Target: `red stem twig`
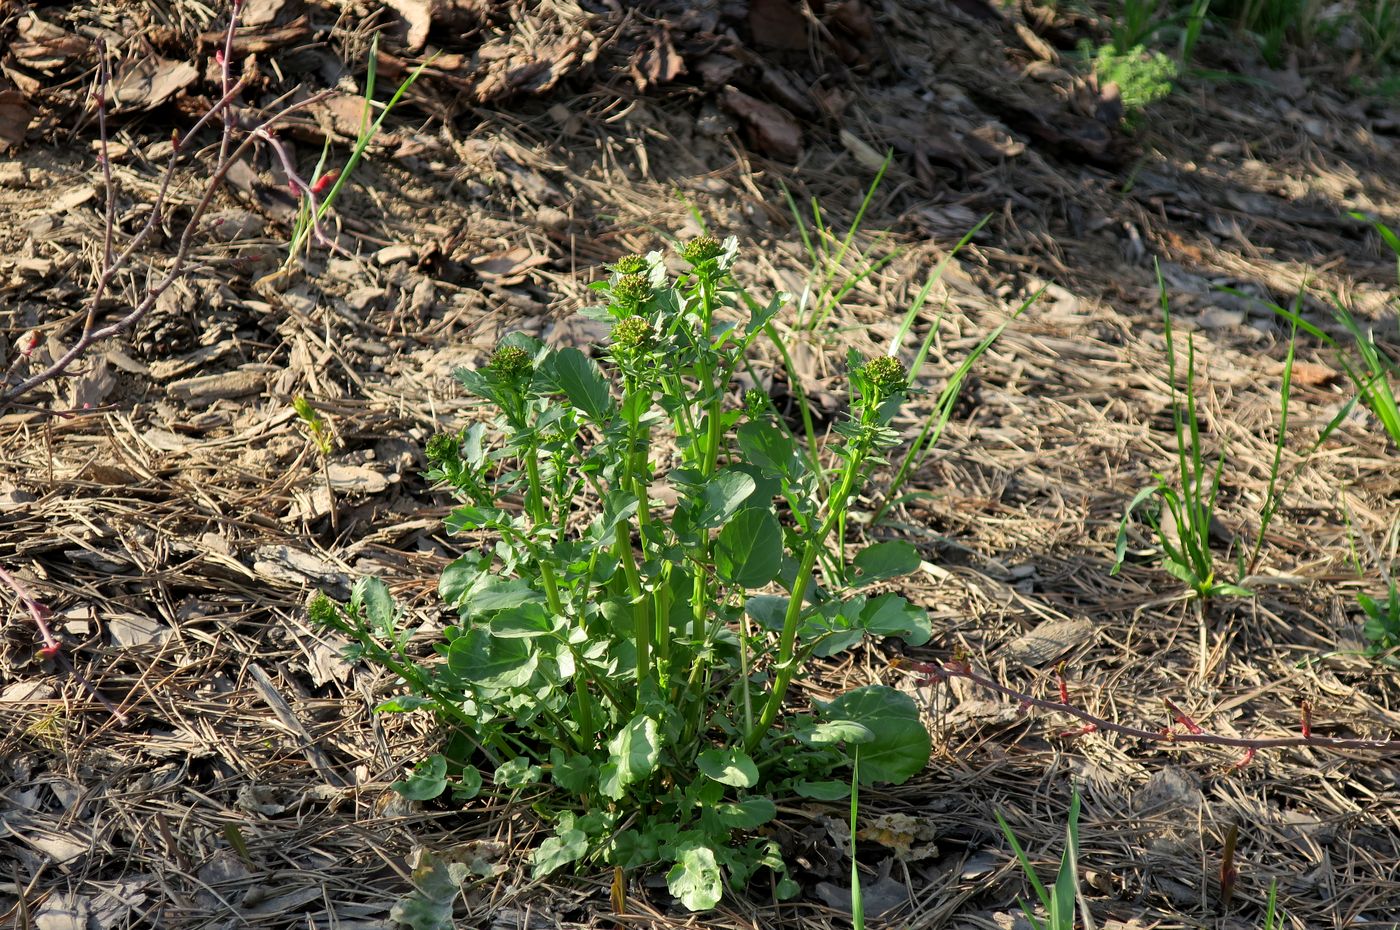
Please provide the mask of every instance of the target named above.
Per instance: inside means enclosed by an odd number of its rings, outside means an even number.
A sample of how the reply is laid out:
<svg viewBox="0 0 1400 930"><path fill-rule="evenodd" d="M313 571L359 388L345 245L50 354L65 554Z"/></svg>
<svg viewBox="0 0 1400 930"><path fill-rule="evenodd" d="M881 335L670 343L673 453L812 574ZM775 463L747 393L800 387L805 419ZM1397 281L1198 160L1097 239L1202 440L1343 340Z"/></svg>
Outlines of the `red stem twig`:
<svg viewBox="0 0 1400 930"><path fill-rule="evenodd" d="M1167 729L1155 731L1123 724L1097 716L1070 703L1043 699L1015 689L973 670L968 663L955 660L936 665L908 660L897 660L896 665L926 676L925 683L941 682L954 678L961 678L1016 700L1023 708L1032 706L1068 714L1081 720L1097 731L1108 731L1155 743L1200 744L1246 749L1245 764L1261 749L1304 746L1343 751L1369 750L1400 754L1400 739L1335 738L1315 735L1312 731L1310 715L1302 735L1267 738L1236 737L1207 732L1170 701L1166 703L1176 722L1187 728L1187 733Z"/></svg>

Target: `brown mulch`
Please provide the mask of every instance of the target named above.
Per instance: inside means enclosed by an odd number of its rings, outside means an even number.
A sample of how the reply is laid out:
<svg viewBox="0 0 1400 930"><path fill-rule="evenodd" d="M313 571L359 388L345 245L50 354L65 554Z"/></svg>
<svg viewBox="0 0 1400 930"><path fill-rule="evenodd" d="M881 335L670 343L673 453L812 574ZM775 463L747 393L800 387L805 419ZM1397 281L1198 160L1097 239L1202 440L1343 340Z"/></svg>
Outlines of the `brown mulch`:
<svg viewBox="0 0 1400 930"><path fill-rule="evenodd" d="M450 376L512 330L587 345L599 335L572 315L600 262L699 231L690 209L744 244L740 273L756 290L802 292L808 263L782 189L844 231L887 148L895 155L856 242L872 255L899 254L848 296L828 334L791 333L810 393L840 409L843 348L882 351L928 272L983 214L994 218L939 282L913 340L945 309L925 385L934 394L972 345L1041 286L1051 285L980 363L942 443L912 482L922 492L878 528L919 545L927 566L906 588L938 621L929 659L961 649L998 678L1040 692L1062 660L1077 702L1122 722L1162 727L1168 697L1216 731L1273 736L1297 731L1299 702L1310 701L1319 733L1384 737L1400 732L1396 671L1364 658L1355 592L1379 593L1379 567L1396 564L1397 450L1362 410L1309 460L1299 456L1350 395L1332 355L1302 342L1284 471L1295 476L1252 578L1258 598L1215 605L1206 676L1198 675L1195 619L1174 581L1145 560L1108 575L1122 507L1175 453L1153 259L1159 260L1181 331L1196 334L1208 443L1227 452L1221 516L1226 536L1252 541L1273 451L1285 333L1269 311L1215 289L1223 284L1285 304L1305 284L1310 318L1328 328L1327 294L1341 294L1395 351L1396 265L1352 210L1400 225L1400 106L1345 91L1344 63L1304 56L1282 73L1221 59L1260 83L1192 81L1126 132L1069 51L1093 26L1083 14L941 2L796 4L767 0L708 5L398 0L381 4L250 0L237 54L258 56L257 107L300 84L346 91L288 135L301 163L314 163L327 136L343 157L373 27L385 27L378 72L387 83L441 50L340 203L338 236L357 258L320 255L277 287L254 285L281 260L292 206L266 157L251 162L218 204L219 232L197 246L197 272L127 342L106 346L35 405L98 410L69 420L24 407L0 412L0 558L51 610L74 666L128 718L120 724L75 680L39 659L28 615L6 592L1 661L0 795L0 913L20 927L383 927L425 853L473 866L457 915L465 927L827 927L849 922L818 889L847 881L841 809L787 804L777 833L805 886L799 903L773 906L756 887L713 914L686 916L653 881L634 877L627 915L610 915L606 876L532 883L522 865L539 829L528 807L481 800L465 811L405 805L387 786L435 743L420 721L372 715L393 681L340 660L336 643L307 626L302 604L314 588L342 595L360 574L383 576L423 621L436 622L435 577L457 546L439 528L448 501L421 481L423 440L469 413ZM1236 771L1237 754L1061 734L1074 726L960 687L922 690L937 751L924 776L864 798L868 815L905 814L933 835L915 857L862 841L858 855L894 905L883 926L1021 928L1014 898L1027 892L992 815L1001 810L1047 875L1060 851L1071 782L1083 791L1081 879L1102 928L1256 927L1270 880L1294 928L1392 926L1400 909L1400 766L1394 757L1274 750ZM203 4L76 3L0 4L0 325L7 368L22 334L37 327L50 354L75 334L103 226L89 103L96 38L107 41L119 87L113 154L124 231L145 217L163 141L208 103L219 18ZM877 679L915 689L880 646L814 676L815 695ZM338 432L329 492L314 448L289 403L308 395ZM1230 824L1240 825L1240 885L1230 914L1217 916L1219 857ZM193 172L172 195L181 210L199 195Z"/></svg>

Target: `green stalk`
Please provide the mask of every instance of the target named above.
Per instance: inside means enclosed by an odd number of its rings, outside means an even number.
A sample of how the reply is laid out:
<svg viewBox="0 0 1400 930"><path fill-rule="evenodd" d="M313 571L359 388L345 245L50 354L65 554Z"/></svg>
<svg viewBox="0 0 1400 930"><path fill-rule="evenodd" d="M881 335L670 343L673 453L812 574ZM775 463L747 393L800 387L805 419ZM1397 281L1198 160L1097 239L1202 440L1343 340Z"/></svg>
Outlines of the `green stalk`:
<svg viewBox="0 0 1400 930"><path fill-rule="evenodd" d="M580 748L587 748L595 728L587 676L582 663L576 662L573 676L578 713L578 722L582 731ZM525 458L528 482L527 495L527 507L537 524L546 522L546 514L541 492L542 483L538 463L538 447L533 441L527 445ZM552 615L561 619L567 616L560 596L557 579L552 563L541 554L538 563L549 610Z"/></svg>
<svg viewBox="0 0 1400 930"><path fill-rule="evenodd" d="M757 724L749 730L745 740L745 751L752 753L776 720L784 698L798 667L794 652L804 597L812 577L812 572L825 540L845 512L845 505L859 478L862 464L869 450L868 432L859 439L843 471L841 482L829 498L827 515L817 530L806 542L785 615L779 645L774 684ZM879 407L879 397L871 399L862 415L863 425L870 426L870 417Z"/></svg>

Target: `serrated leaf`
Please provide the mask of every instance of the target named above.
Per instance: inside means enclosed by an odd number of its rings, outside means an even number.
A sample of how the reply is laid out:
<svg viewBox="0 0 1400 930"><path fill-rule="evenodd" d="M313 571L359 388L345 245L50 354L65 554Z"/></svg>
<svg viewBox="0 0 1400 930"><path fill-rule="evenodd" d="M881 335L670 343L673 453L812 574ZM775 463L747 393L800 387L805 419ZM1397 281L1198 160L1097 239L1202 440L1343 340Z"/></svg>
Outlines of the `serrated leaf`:
<svg viewBox="0 0 1400 930"><path fill-rule="evenodd" d="M413 774L406 779L394 781L389 787L405 799L415 801L424 801L436 798L445 790L447 762L442 754L435 754L416 764Z"/></svg>
<svg viewBox="0 0 1400 930"><path fill-rule="evenodd" d="M931 749L930 737L919 716L918 709L911 696L885 686L875 685L859 688L841 695L822 709L822 716L828 720L844 720L859 723L873 733L873 739L862 744L860 750L860 783L869 784L878 781L900 784L923 769L927 764Z"/></svg>
<svg viewBox="0 0 1400 930"><path fill-rule="evenodd" d="M672 869L667 874L667 888L684 906L693 911L707 910L716 906L722 895L722 878L714 853L709 847L694 845L684 848Z"/></svg>
<svg viewBox="0 0 1400 930"><path fill-rule="evenodd" d="M762 587L776 578L782 566L783 541L781 528L775 516L769 511L755 508L740 511L724 527L719 534L714 551L716 571L724 581L747 588Z"/></svg>
<svg viewBox="0 0 1400 930"><path fill-rule="evenodd" d="M578 410L595 423L603 423L610 417L613 405L607 382L599 366L578 349L569 346L556 352L550 357L550 372L553 380Z"/></svg>
<svg viewBox="0 0 1400 930"><path fill-rule="evenodd" d="M397 611L395 603L386 584L377 578L365 577L357 581L352 589L350 611L363 610L363 616L373 630L382 635L392 633L396 627Z"/></svg>
<svg viewBox="0 0 1400 930"><path fill-rule="evenodd" d="M488 625L492 635L499 638L531 638L551 634L557 629L558 623L557 619L547 613L541 605L532 603L502 611L493 616Z"/></svg>
<svg viewBox="0 0 1400 930"><path fill-rule="evenodd" d="M741 750L734 748L723 749L711 748L700 753L697 759L697 766L703 774L717 782L734 787L748 788L757 784L759 775L757 767L751 758Z"/></svg>

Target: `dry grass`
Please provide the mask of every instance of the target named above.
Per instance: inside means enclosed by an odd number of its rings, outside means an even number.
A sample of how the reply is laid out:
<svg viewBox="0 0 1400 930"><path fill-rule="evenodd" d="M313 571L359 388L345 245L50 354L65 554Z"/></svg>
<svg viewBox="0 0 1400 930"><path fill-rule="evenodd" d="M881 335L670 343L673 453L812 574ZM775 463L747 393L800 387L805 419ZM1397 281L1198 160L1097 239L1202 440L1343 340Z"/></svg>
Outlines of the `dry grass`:
<svg viewBox="0 0 1400 930"><path fill-rule="evenodd" d="M833 131L814 123L797 168L761 160L730 135L706 136L686 95L636 97L614 81L478 113L470 130L447 129L414 161L372 160L343 210L357 219L365 261L333 261L277 290L251 291L241 264L276 246L278 228L209 252L188 307L201 316L198 355L155 360L110 356L113 408L69 421L19 411L0 419L0 559L52 608L78 668L131 719L119 727L82 687L38 664L24 612L10 608L1 659L0 906L19 927L61 907L87 909L101 927L384 927L421 848L501 872L469 882L459 925L497 929L587 927L819 928L844 922L818 901L772 907L758 890L700 918L671 911L656 886L634 876L627 915L609 915L605 876L530 884L520 867L537 834L528 806L487 798L464 811L411 809L386 786L439 738L416 722L371 714L393 683L341 661L300 610L308 591L376 572L427 622L435 624L435 575L455 547L437 528L447 502L421 484L420 441L468 414L448 375L514 328L577 343L597 336L570 316L596 263L696 231L678 189L719 229L745 242L744 275L759 289L799 289L804 261L776 184L781 180L847 218L867 181ZM1361 647L1350 549L1363 536L1393 559L1400 473L1379 429L1357 415L1300 470L1264 548L1256 599L1215 606L1208 675L1198 677L1193 622L1172 581L1148 563L1108 576L1122 506L1172 455L1164 349L1153 311L1149 256L1161 255L1183 327L1198 326L1210 439L1228 448L1222 518L1228 531L1251 539L1271 455L1283 337L1270 320L1208 288L1225 280L1286 298L1308 275L1312 292L1352 293L1370 318L1396 293L1392 269L1342 213L1397 203L1395 144L1353 127L1353 106L1326 90L1298 94L1281 117L1267 92L1237 85L1173 97L1147 122L1130 158L1093 167L1034 136L1025 154L920 170L919 146L959 138L1000 113L1017 133L1028 50L919 3L892 10L883 39L903 79L854 84L845 129L900 156L869 222L906 251L849 299L831 345L880 348L941 251L986 211L994 224L951 268L930 305L953 311L930 363L933 392L975 341L1045 280L1058 284L984 358L941 447L912 482L930 495L893 513L891 526L934 566L909 591L939 622L929 658L960 648L997 677L1027 688L1050 688L1052 664L1064 659L1077 701L1097 713L1146 727L1166 725L1166 697L1218 732L1270 735L1296 731L1299 701L1311 701L1318 732L1382 737L1400 732L1395 672L1345 652ZM1021 885L991 815L998 809L1046 864L1058 852L1072 779L1082 784L1084 886L1103 927L1254 927L1270 879L1294 928L1393 927L1400 903L1400 770L1394 757L1271 751L1237 772L1233 754L1055 735L1071 727L957 687L923 692L939 747L925 776L866 798L869 813L902 812L936 827L938 856L889 866L909 897L890 927L1009 928ZM6 288L14 316L54 319L86 283L88 263L70 258L96 235L99 197L52 217L52 191L87 183L89 160L33 145L18 154L27 182L0 189L4 254L54 261L50 275ZM840 811L794 802L775 830L808 881L841 882L847 864L832 844ZM289 405L293 392L312 396L339 432L339 536L330 533L320 466ZM1337 382L1299 385L1291 449L1304 448L1347 396ZM914 685L873 652L830 667L811 684L815 694L875 679ZM1240 824L1240 887L1233 915L1214 917L1219 853L1230 823ZM1085 632L1054 655L1028 661L1016 641L1042 623L1075 620ZM472 273L473 261L518 250L549 261L516 273ZM820 394L840 372L813 351L807 388ZM378 263L373 249L400 241L413 261ZM119 166L125 190L139 199L143 173ZM866 842L861 859L876 867L890 855Z"/></svg>

